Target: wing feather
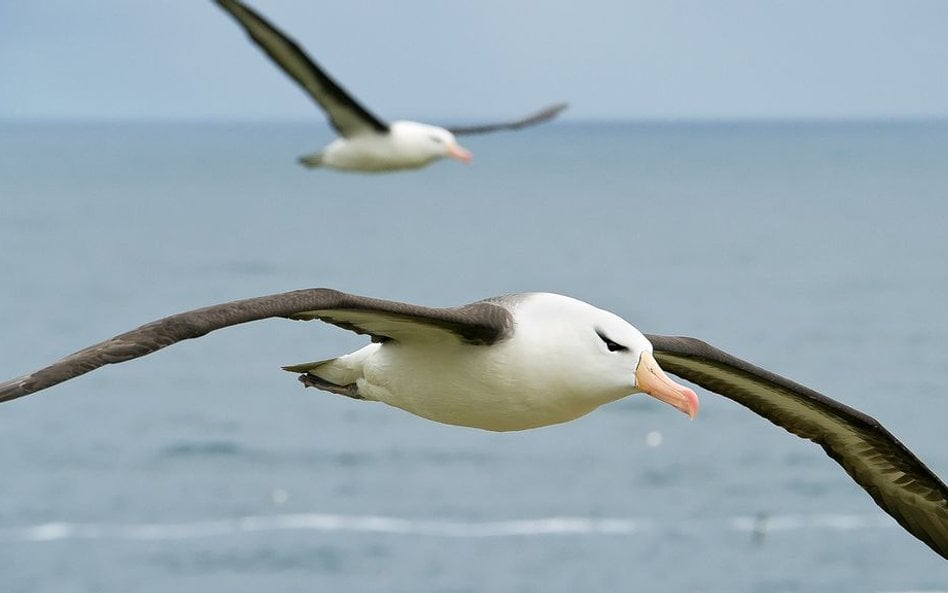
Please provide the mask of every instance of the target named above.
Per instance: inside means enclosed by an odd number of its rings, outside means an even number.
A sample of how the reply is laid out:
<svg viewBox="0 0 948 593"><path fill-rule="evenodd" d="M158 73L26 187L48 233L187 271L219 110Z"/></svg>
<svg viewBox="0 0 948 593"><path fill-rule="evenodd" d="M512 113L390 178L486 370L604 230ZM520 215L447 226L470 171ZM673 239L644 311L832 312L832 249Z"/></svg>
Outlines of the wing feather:
<svg viewBox="0 0 948 593"><path fill-rule="evenodd" d="M472 344L490 344L505 337L512 327L511 315L501 306L486 301L454 308L430 308L392 301L358 296L329 289L315 288L246 299L211 306L176 314L144 325L74 353L37 371L0 383L0 402L8 401L34 393L107 365L119 363L144 356L181 341L201 337L213 331L231 326L274 317L304 320L319 319L356 332L383 339L417 339L420 333L436 331Z"/></svg>
<svg viewBox="0 0 948 593"><path fill-rule="evenodd" d="M347 137L367 132L388 133L388 125L365 108L310 58L297 43L284 34L255 11L237 0L217 0L218 4L232 15L244 28L253 41L289 76L295 80L326 112L331 124L340 135Z"/></svg>
<svg viewBox="0 0 948 593"><path fill-rule="evenodd" d="M654 355L663 369L738 403L794 434L817 443L897 522L943 557L948 558L948 488L929 468L875 419L813 390L735 357L694 338L646 335L654 346Z"/></svg>
<svg viewBox="0 0 948 593"><path fill-rule="evenodd" d="M446 128L453 134L457 136L462 135L470 135L487 133L505 130L514 130L529 126L536 125L551 120L568 107L568 103L558 103L549 106L516 120L511 121L480 125Z"/></svg>

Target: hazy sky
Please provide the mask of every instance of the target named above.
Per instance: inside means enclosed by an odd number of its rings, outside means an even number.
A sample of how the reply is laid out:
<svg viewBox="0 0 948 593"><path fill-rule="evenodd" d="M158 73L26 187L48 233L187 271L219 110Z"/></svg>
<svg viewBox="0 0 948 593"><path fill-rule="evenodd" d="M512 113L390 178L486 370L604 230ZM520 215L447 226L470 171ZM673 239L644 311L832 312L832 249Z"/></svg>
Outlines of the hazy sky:
<svg viewBox="0 0 948 593"><path fill-rule="evenodd" d="M629 118L948 117L948 1L743 1L491 0L461 3L442 0L367 1L257 0L251 3L302 44L315 59L380 117L390 119L404 117L448 121L518 114L555 100L569 100L571 118ZM306 119L314 117L314 105L249 42L236 23L209 0L3 0L0 4L0 118L173 118Z"/></svg>

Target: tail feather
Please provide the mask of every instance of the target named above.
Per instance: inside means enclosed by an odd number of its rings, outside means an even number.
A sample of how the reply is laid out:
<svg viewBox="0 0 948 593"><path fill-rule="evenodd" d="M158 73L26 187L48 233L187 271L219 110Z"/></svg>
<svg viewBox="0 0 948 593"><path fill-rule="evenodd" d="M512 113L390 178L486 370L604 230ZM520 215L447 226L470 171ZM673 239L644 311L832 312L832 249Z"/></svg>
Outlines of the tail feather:
<svg viewBox="0 0 948 593"><path fill-rule="evenodd" d="M309 373L319 368L320 367L333 362L338 359L327 359L327 360L284 366L281 368L284 370L295 373Z"/></svg>
<svg viewBox="0 0 948 593"><path fill-rule="evenodd" d="M358 376L351 371L353 370L339 364L340 358L326 360L281 367L289 372L300 373L299 380L306 386L356 399L364 399L360 393L356 381Z"/></svg>
<svg viewBox="0 0 948 593"><path fill-rule="evenodd" d="M357 351L337 358L285 366L282 368L290 372L302 374L301 380L308 386L316 387L327 391L361 399L363 397L358 391L357 383L363 378L363 366L366 360L380 347L380 343L372 343Z"/></svg>
<svg viewBox="0 0 948 593"><path fill-rule="evenodd" d="M299 157L298 161L304 166L310 168L314 168L322 166L323 162L323 153L314 153L312 154L306 155Z"/></svg>

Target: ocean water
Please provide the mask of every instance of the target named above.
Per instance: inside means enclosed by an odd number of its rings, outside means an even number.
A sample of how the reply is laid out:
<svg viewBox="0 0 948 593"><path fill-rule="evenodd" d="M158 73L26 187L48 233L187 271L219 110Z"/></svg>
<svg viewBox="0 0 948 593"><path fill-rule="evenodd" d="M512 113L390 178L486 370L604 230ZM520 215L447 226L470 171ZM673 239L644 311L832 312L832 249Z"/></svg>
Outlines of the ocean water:
<svg viewBox="0 0 948 593"><path fill-rule="evenodd" d="M876 416L939 475L948 478L948 311L948 122L868 123L675 124L559 123L518 133L469 138L474 165L444 162L418 172L368 177L300 168L294 158L327 142L330 132L317 124L1 124L0 138L0 376L17 376L94 342L167 314L227 300L315 286L440 306L516 291L555 291L613 310L646 332L696 336ZM948 564L896 525L820 450L719 396L699 390L703 410L695 422L647 398L630 397L566 425L507 435L443 426L382 406L303 389L280 365L335 356L356 348L365 340L328 325L270 320L218 332L129 363L107 368L0 407L0 578L5 592L258 591L526 592L627 591L763 593L948 591Z"/></svg>

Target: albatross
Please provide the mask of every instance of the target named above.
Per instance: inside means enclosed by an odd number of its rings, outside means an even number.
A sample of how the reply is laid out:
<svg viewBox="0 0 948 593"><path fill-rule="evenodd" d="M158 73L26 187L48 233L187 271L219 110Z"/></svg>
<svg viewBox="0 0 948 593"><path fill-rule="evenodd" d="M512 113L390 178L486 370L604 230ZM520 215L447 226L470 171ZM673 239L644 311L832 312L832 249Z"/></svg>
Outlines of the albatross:
<svg viewBox="0 0 948 593"><path fill-rule="evenodd" d="M436 422L495 431L525 430L574 420L607 403L642 392L695 418L699 405L695 391L670 379L666 371L736 402L798 436L818 443L902 527L948 560L948 490L943 482L875 419L804 386L756 366L694 338L644 334L617 315L572 298L550 293L523 293L496 297L453 308L434 308L315 288L228 302L165 317L76 352L44 368L0 384L0 403L23 397L107 365L139 358L175 343L230 326L273 317L295 320L319 320L372 338L366 347L337 358L287 366L307 386L359 400L382 402Z"/></svg>
<svg viewBox="0 0 948 593"><path fill-rule="evenodd" d="M565 103L554 104L517 120L464 127L442 127L410 121L395 121L388 123L374 115L364 107L310 58L295 41L284 34L255 11L238 0L216 0L219 5L233 16L257 45L289 76L322 107L339 137L320 152L300 157L301 164L308 167L326 167L345 171L378 172L420 168L446 156L470 163L473 155L456 141L456 136L518 129L550 120L567 107Z"/></svg>

